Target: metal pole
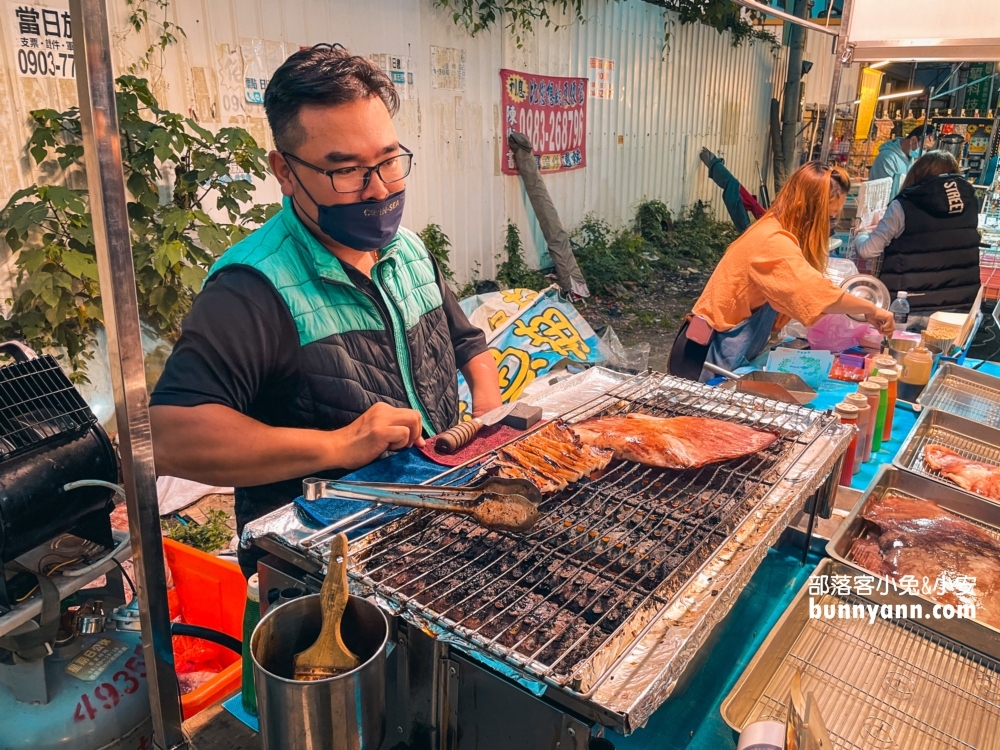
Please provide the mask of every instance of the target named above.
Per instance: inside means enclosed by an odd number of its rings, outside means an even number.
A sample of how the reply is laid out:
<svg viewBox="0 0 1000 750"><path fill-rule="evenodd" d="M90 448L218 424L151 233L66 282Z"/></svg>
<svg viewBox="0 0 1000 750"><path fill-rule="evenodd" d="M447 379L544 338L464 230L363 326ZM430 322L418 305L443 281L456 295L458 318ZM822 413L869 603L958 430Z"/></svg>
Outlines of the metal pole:
<svg viewBox="0 0 1000 750"><path fill-rule="evenodd" d="M907 91L912 91L915 84L915 75L917 67L920 63L914 62L911 68L909 78ZM902 106L901 117L902 121L906 119L906 113L910 110L911 98L907 97L904 101ZM907 135L908 134L902 131L901 136Z"/></svg>
<svg viewBox="0 0 1000 750"><path fill-rule="evenodd" d="M788 39L789 52L781 118L781 146L786 168L786 179L799 165L798 137L795 128L800 119L802 83L802 64L806 38L806 30L793 24L789 30ZM796 17L804 17L809 13L810 4L809 0L796 0L794 7Z"/></svg>
<svg viewBox="0 0 1000 750"><path fill-rule="evenodd" d="M850 62L850 51L849 38L851 19L853 8L853 0L844 0L841 18L840 32L837 38L837 47L836 58L827 113L823 143L820 156L820 161L823 165L828 163L834 135L834 126L836 118L836 109L839 96L839 92L844 66Z"/></svg>
<svg viewBox="0 0 1000 750"><path fill-rule="evenodd" d="M989 163L997 151L1000 144L1000 109L998 109L994 121L990 140L983 165L983 168L980 174L980 179L984 180L988 169ZM994 176L994 183L1000 177L1000 173ZM987 185L987 187L992 187L992 185Z"/></svg>
<svg viewBox="0 0 1000 750"><path fill-rule="evenodd" d="M166 750L186 746L182 732L179 690L174 670L148 405L118 123L106 0L69 0L77 59L76 73L88 185L115 403L122 467L139 600L142 638L156 746Z"/></svg>

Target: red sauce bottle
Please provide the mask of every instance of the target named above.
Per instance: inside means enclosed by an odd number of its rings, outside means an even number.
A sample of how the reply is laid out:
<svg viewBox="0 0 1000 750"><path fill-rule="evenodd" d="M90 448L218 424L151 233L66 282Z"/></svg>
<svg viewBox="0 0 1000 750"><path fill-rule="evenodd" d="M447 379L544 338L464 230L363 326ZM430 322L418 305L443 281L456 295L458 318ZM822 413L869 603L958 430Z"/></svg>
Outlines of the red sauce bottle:
<svg viewBox="0 0 1000 750"><path fill-rule="evenodd" d="M846 401L836 405L835 410L842 424L848 425L854 428L851 441L844 458L839 484L845 486L850 486L852 477L855 472L855 462L859 436L858 423L859 407Z"/></svg>

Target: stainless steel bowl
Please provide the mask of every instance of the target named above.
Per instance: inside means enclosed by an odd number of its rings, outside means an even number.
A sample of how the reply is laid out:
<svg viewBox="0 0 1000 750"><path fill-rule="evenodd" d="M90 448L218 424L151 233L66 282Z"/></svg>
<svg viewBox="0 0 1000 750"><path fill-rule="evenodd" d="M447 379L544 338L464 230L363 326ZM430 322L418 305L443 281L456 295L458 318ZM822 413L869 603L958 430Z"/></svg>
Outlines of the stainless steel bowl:
<svg viewBox="0 0 1000 750"><path fill-rule="evenodd" d="M854 296L871 302L881 309L888 309L891 301L888 289L877 277L866 274L859 274L847 278L840 285L845 292ZM858 322L864 322L866 318L862 315L849 315L850 318Z"/></svg>

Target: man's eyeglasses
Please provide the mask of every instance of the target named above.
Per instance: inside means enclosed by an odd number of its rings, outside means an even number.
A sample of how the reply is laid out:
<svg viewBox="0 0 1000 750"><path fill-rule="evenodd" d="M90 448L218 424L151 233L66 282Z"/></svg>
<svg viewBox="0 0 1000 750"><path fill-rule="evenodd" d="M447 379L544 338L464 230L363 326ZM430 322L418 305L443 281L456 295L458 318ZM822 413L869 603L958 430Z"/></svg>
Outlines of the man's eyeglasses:
<svg viewBox="0 0 1000 750"><path fill-rule="evenodd" d="M377 173L381 181L388 186L407 177L412 167L413 155L405 146L399 146L403 153L390 157L371 167L357 166L326 170L309 163L288 152L281 152L284 157L330 178L333 191L340 193L351 193L363 191L369 186L372 173Z"/></svg>

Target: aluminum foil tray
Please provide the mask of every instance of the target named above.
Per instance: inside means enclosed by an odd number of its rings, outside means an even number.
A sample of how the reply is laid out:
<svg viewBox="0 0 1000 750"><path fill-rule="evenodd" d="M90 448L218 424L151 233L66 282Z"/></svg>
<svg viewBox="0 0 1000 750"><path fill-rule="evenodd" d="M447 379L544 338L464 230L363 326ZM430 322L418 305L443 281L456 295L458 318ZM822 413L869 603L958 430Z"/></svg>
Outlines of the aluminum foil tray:
<svg viewBox="0 0 1000 750"><path fill-rule="evenodd" d="M827 546L827 553L834 559L860 573L875 575L876 580L887 581L885 577L874 574L854 561L850 553L853 542L869 526L863 515L868 504L881 498L890 490L898 494L930 500L944 508L981 526L1000 540L1000 505L954 487L945 486L938 481L889 466L882 466L869 487L860 497L856 506L834 534ZM962 644L1000 661L1000 631L978 621L967 619L955 619L951 621L939 620L927 620L925 624L936 629L939 623L948 623L946 635ZM926 596L892 592L886 600L896 604L922 603L925 612L930 612L936 602ZM995 698L1000 701L1000 693Z"/></svg>
<svg viewBox="0 0 1000 750"><path fill-rule="evenodd" d="M931 409L921 414L911 432L902 444L893 461L894 465L901 469L928 477L953 488L959 488L957 484L927 467L924 462L924 450L926 446L934 444L950 448L968 459L1000 467L1000 429L989 426L951 413Z"/></svg>
<svg viewBox="0 0 1000 750"><path fill-rule="evenodd" d="M917 402L922 409L935 409L964 417L989 426L1000 428L1000 378L951 363L945 363L940 365Z"/></svg>
<svg viewBox="0 0 1000 750"><path fill-rule="evenodd" d="M785 720L792 677L800 672L803 692L812 692L836 748L856 750L939 750L943 748L976 748L980 750L1000 750L1000 663L963 645L946 633L949 621L941 620L938 632L906 620L810 619L810 602L823 605L892 603L878 595L844 597L831 594L810 597L808 581L768 636L721 707L722 716L731 727L740 732L747 724L766 719ZM854 575L854 569L827 558L816 569L814 576Z"/></svg>

